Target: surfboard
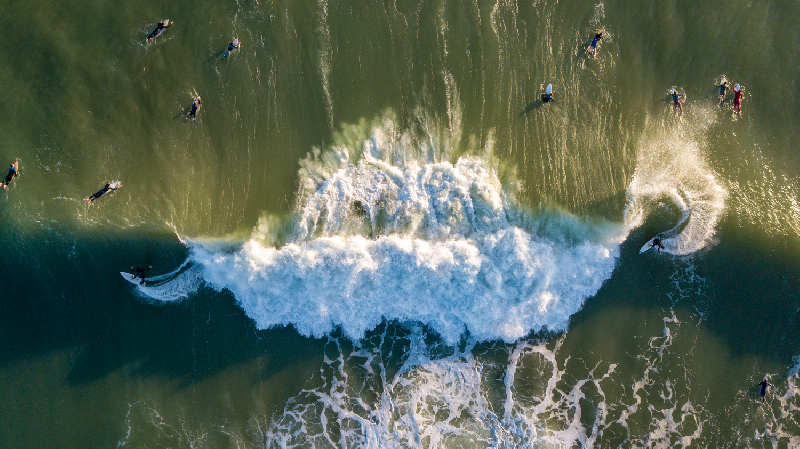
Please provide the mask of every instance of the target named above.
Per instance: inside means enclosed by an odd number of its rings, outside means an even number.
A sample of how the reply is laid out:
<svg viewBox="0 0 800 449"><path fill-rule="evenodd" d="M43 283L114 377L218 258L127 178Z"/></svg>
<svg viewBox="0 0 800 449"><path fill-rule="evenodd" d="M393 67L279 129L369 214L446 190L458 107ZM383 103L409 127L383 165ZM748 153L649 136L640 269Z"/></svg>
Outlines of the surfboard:
<svg viewBox="0 0 800 449"><path fill-rule="evenodd" d="M120 273L125 280L132 283L137 285L141 285L141 279L134 275L130 273L124 272L120 272Z"/></svg>
<svg viewBox="0 0 800 449"><path fill-rule="evenodd" d="M552 84L548 84L545 90L545 94L551 94L553 90Z"/></svg>
<svg viewBox="0 0 800 449"><path fill-rule="evenodd" d="M654 247L652 245L653 239L650 239L643 245L639 252L641 254L650 249Z"/></svg>

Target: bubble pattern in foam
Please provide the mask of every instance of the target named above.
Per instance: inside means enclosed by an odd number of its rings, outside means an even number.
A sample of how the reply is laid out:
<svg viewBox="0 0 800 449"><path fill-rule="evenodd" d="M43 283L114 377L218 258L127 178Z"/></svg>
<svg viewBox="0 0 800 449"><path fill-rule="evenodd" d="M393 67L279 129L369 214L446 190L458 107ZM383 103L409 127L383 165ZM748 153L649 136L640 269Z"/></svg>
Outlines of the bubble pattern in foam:
<svg viewBox="0 0 800 449"><path fill-rule="evenodd" d="M303 335L324 336L339 326L349 338L358 339L385 319L425 323L453 344L467 331L477 339L517 340L532 331L565 329L569 319L612 273L619 250L621 226L603 238L594 225L573 220L570 237L536 234L515 223L518 214L508 202L499 181L483 160L463 157L454 164L445 161L396 165L374 157L380 147L375 136L366 146L365 156L353 164L343 152L339 168L322 181L300 209L297 229L291 242L277 249L251 239L234 253L211 251L194 244L191 258L202 267L206 284L218 290L229 290L259 328L293 324ZM576 232L593 238L575 238Z"/></svg>

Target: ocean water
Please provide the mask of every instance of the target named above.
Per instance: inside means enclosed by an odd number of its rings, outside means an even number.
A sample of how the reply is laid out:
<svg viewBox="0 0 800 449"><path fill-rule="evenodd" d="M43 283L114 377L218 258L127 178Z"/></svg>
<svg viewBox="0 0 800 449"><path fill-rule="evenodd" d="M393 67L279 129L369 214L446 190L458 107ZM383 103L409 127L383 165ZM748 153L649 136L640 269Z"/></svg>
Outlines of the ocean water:
<svg viewBox="0 0 800 449"><path fill-rule="evenodd" d="M0 153L8 162L20 157L20 176L0 196L0 280L0 447L363 447L367 448L774 447L800 447L800 156L796 150L800 136L800 4L793 2L474 1L298 2L34 2L1 3ZM716 86L723 77L743 87L742 115L732 112L732 89L719 107ZM145 286L129 283L119 275L135 266L152 266ZM115 179L124 186L89 205L83 199ZM668 92L673 87L686 94L682 116L673 113ZM143 38L166 17L175 24L149 45ZM596 59L583 53L596 30L605 29ZM766 374L774 385L761 405L757 385ZM655 235L663 238L664 252L640 251ZM185 117L195 96L203 97L196 120ZM550 83L557 101L544 105L538 97ZM222 52L235 36L243 47L226 57Z"/></svg>

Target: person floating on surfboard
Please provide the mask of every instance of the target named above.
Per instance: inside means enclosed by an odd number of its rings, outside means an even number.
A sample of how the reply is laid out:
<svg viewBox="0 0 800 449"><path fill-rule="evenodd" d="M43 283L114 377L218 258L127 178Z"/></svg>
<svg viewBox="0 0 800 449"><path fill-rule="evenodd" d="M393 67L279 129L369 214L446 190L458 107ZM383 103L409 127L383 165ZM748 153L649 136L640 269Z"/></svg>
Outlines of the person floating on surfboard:
<svg viewBox="0 0 800 449"><path fill-rule="evenodd" d="M187 114L187 118L195 119L197 111L200 109L201 105L201 97L197 96L193 101L190 112Z"/></svg>
<svg viewBox="0 0 800 449"><path fill-rule="evenodd" d="M137 266L135 269L131 265L131 269L135 275L134 278L136 278L140 279L140 285L144 286L145 284L146 286L145 277L145 273L153 267L151 266L146 267L148 268L142 268Z"/></svg>
<svg viewBox="0 0 800 449"><path fill-rule="evenodd" d="M114 181L116 182L106 183L104 187L92 195L85 199L87 204L91 204L95 200L103 196L107 193L115 190L122 186L119 181Z"/></svg>
<svg viewBox="0 0 800 449"><path fill-rule="evenodd" d="M585 52L586 55L591 52L593 57L596 57L597 47L603 35L604 29L600 29L602 30L597 31L595 35Z"/></svg>
<svg viewBox="0 0 800 449"><path fill-rule="evenodd" d="M763 379L760 383L760 387L759 396L761 404L765 404L765 398L767 391L768 387L772 386L767 375L765 375Z"/></svg>
<svg viewBox="0 0 800 449"><path fill-rule="evenodd" d="M2 184L3 189L7 189L8 185L17 177L19 176L18 171L19 158L16 158L14 162L11 163L9 167L9 171L7 175L3 181Z"/></svg>
<svg viewBox="0 0 800 449"><path fill-rule="evenodd" d="M545 92L541 95L541 99L543 103L548 103L555 100L554 99L552 92L553 89L552 84L548 84L547 88L546 86Z"/></svg>
<svg viewBox="0 0 800 449"><path fill-rule="evenodd" d="M163 33L165 29L171 27L174 23L167 19L158 23L156 27L146 38L146 42L149 42L157 37Z"/></svg>
<svg viewBox="0 0 800 449"><path fill-rule="evenodd" d="M723 77L720 83L717 87L719 88L719 101L718 105L721 106L724 104L726 91L729 86L729 84L727 80Z"/></svg>
<svg viewBox="0 0 800 449"><path fill-rule="evenodd" d="M225 55L226 56L227 56L231 53L240 48L241 44L238 39L239 38L235 38L230 42L229 42Z"/></svg>
<svg viewBox="0 0 800 449"><path fill-rule="evenodd" d="M661 250L666 248L665 247L663 243L659 237L655 237L652 241L650 247L657 247L659 255L661 255Z"/></svg>
<svg viewBox="0 0 800 449"><path fill-rule="evenodd" d="M685 94L679 94L675 88L671 88L670 95L672 96L673 106L673 111L679 115L682 115L683 110L682 109L682 101L683 101L681 97L685 97Z"/></svg>
<svg viewBox="0 0 800 449"><path fill-rule="evenodd" d="M733 108L735 113L741 115L741 101L743 95L739 84L736 84L733 89L734 93Z"/></svg>

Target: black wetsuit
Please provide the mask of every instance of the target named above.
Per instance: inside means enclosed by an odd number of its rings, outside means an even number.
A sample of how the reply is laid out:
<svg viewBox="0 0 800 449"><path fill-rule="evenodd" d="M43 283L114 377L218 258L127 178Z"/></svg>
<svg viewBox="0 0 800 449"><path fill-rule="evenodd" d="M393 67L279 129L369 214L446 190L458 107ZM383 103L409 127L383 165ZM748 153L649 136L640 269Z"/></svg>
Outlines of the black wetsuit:
<svg viewBox="0 0 800 449"><path fill-rule="evenodd" d="M148 41L157 37L161 34L166 27L163 22L159 22L156 28L148 35L147 39Z"/></svg>
<svg viewBox="0 0 800 449"><path fill-rule="evenodd" d="M111 190L110 183L107 183L103 188L94 194L89 197L89 201L93 201L98 198L99 198Z"/></svg>
<svg viewBox="0 0 800 449"><path fill-rule="evenodd" d="M761 381L760 383L760 387L761 386L759 394L761 398L764 398L766 394L767 390L768 387L772 385L766 379Z"/></svg>
<svg viewBox="0 0 800 449"><path fill-rule="evenodd" d="M553 101L553 95L551 94L542 94L541 99L544 103L548 103L551 101Z"/></svg>
<svg viewBox="0 0 800 449"><path fill-rule="evenodd" d="M665 249L665 247L659 238L654 238L652 243L650 247L655 246L661 249Z"/></svg>
<svg viewBox="0 0 800 449"><path fill-rule="evenodd" d="M725 94L728 87L728 85L727 83L723 83L718 86L719 88L719 95L720 97L724 97Z"/></svg>
<svg viewBox="0 0 800 449"><path fill-rule="evenodd" d="M16 169L12 164L9 168L9 172L5 178L4 180L4 184L7 185L13 180L17 173Z"/></svg>
<svg viewBox="0 0 800 449"><path fill-rule="evenodd" d="M191 110L188 114L189 119L190 118L195 118L196 114L199 109L201 105L200 101L195 100L192 104Z"/></svg>
<svg viewBox="0 0 800 449"><path fill-rule="evenodd" d="M231 52L237 49L238 49L238 45L234 45L233 42L230 42L227 49L228 52Z"/></svg>
<svg viewBox="0 0 800 449"><path fill-rule="evenodd" d="M140 279L140 283L141 285L145 285L145 273L151 268L145 268L137 267L134 271L136 277Z"/></svg>

